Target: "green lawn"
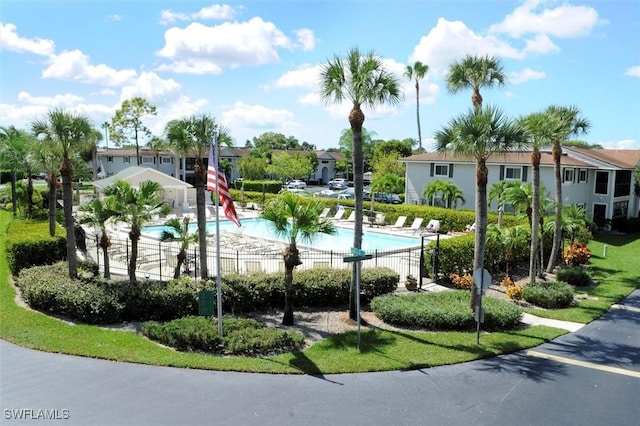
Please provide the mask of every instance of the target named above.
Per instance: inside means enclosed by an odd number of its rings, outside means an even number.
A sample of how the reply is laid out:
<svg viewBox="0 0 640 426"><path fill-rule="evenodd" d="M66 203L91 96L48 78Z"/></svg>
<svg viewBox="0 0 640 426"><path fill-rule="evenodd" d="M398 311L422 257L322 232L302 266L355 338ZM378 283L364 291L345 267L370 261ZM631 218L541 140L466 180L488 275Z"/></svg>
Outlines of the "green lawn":
<svg viewBox="0 0 640 426"><path fill-rule="evenodd" d="M193 353L181 353L158 345L139 335L129 332L109 330L89 325L73 325L34 311L26 310L15 303L15 291L9 281L10 277L4 253L4 236L7 222L12 218L7 211L0 211L0 338L23 346L46 351L137 363L200 369L273 373L320 374L412 369L465 362L537 346L566 332L562 330L541 326L511 332L483 333L480 338L480 346L476 345L476 332L398 332L363 329L360 351L357 348L357 332L351 332L332 336L303 351L270 357L224 357ZM604 300L610 305L632 291L637 282L637 264L635 274L613 269L630 264L631 256L625 261L608 262L614 255L626 251L629 244L637 250L640 245L638 239L614 247L611 242L607 259L594 257L594 266L603 277L599 288L603 288L599 303L592 307L574 308L563 311L585 312L587 320L593 319L606 309ZM573 320L576 314L565 314ZM598 242L600 249L605 242Z"/></svg>

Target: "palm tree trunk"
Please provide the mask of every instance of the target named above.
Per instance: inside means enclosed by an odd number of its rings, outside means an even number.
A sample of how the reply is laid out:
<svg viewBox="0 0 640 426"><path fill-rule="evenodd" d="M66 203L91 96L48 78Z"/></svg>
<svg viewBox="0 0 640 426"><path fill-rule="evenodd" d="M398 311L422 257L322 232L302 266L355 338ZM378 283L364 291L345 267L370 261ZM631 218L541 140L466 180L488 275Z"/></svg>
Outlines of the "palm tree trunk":
<svg viewBox="0 0 640 426"><path fill-rule="evenodd" d="M102 235L100 239L100 246L103 251L104 275L105 280L110 278L110 262L108 252L108 248L110 245L110 241L105 228L103 227L101 231Z"/></svg>
<svg viewBox="0 0 640 426"><path fill-rule="evenodd" d="M532 194L531 233L530 259L529 270L529 279L531 284L534 284L537 272L536 268L538 251L540 206L539 198L540 180L539 174L540 164L540 153L535 148L532 157Z"/></svg>
<svg viewBox="0 0 640 426"><path fill-rule="evenodd" d="M302 263L299 257L299 252L295 243L296 242L292 242L284 249L283 258L285 266L285 303L284 314L282 322L283 325L294 325L293 304L294 300L293 281L293 272L294 268Z"/></svg>
<svg viewBox="0 0 640 426"><path fill-rule="evenodd" d="M553 241L550 257L546 269L546 273L552 273L556 265L556 261L561 250L562 238L562 192L561 169L561 160L562 148L560 143L554 143L553 150L552 148L554 163L555 187L555 215Z"/></svg>
<svg viewBox="0 0 640 426"><path fill-rule="evenodd" d="M353 247L360 249L362 245L363 227L363 175L364 171L362 139L362 128L365 118L364 114L361 110L359 105L354 105L349 115L349 120L353 136L353 145L352 149L353 161L353 169L355 200L355 212L354 235ZM352 274L349 305L349 317L353 320L357 320L356 298L360 296L355 294L357 274L356 269L356 263L354 262L352 268Z"/></svg>
<svg viewBox="0 0 640 426"><path fill-rule="evenodd" d="M200 267L201 279L208 279L207 256L206 233L206 209L205 192L206 172L201 157L195 167L196 191L196 203L199 245ZM219 196L216 193L215 196Z"/></svg>
<svg viewBox="0 0 640 426"><path fill-rule="evenodd" d="M56 195L57 193L57 177L54 172L49 177L48 214L49 212L49 233L52 238L55 234L56 226L56 221L57 199Z"/></svg>
<svg viewBox="0 0 640 426"><path fill-rule="evenodd" d="M131 230L129 234L131 242L131 255L128 267L129 280L133 283L137 283L136 271L138 252L138 242L140 235L140 230L138 224L133 224Z"/></svg>
<svg viewBox="0 0 640 426"><path fill-rule="evenodd" d="M33 184L33 180L31 176L31 174L29 174L27 186L27 216L28 218L32 218L33 214L33 190L34 192Z"/></svg>
<svg viewBox="0 0 640 426"><path fill-rule="evenodd" d="M16 189L17 173L16 169L14 169L12 174L11 187L12 203L12 207L13 217L16 218L17 216L17 194Z"/></svg>
<svg viewBox="0 0 640 426"><path fill-rule="evenodd" d="M136 127L135 134L136 153L136 165L139 166L140 166L139 144L138 133L138 131Z"/></svg>
<svg viewBox="0 0 640 426"><path fill-rule="evenodd" d="M415 84L416 92L416 108L417 122L418 132L419 148L420 152L422 152L423 146L422 147L421 127L420 123L419 104L419 83L417 79Z"/></svg>
<svg viewBox="0 0 640 426"><path fill-rule="evenodd" d="M76 251L75 230L75 226L73 214L73 191L71 181L73 171L69 158L64 158L61 170L63 197L63 203L66 237L66 245L69 275L70 278L77 278L77 262Z"/></svg>
<svg viewBox="0 0 640 426"><path fill-rule="evenodd" d="M487 222L487 190L488 170L484 160L478 160L476 166L476 177L477 181L476 190L476 215L475 219L477 226L476 226L474 250L474 261L473 270L484 269L484 255L486 242ZM475 309L477 294L473 285L471 291L471 310Z"/></svg>

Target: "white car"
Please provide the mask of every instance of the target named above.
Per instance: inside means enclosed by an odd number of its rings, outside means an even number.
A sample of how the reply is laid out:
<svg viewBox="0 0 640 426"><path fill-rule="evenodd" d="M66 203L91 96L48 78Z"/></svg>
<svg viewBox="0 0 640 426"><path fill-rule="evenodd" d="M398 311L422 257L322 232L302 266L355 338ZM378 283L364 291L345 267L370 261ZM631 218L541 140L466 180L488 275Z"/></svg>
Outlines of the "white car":
<svg viewBox="0 0 640 426"><path fill-rule="evenodd" d="M307 186L305 182L300 180L291 180L287 185L287 189L306 189L306 185Z"/></svg>

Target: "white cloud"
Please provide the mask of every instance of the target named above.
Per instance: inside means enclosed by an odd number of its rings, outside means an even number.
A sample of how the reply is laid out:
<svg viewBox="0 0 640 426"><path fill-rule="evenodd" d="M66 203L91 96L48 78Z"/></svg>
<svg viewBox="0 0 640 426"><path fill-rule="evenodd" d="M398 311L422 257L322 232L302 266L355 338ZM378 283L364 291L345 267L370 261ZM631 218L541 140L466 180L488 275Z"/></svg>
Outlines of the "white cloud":
<svg viewBox="0 0 640 426"><path fill-rule="evenodd" d="M205 7L194 13L174 12L168 9L162 10L160 17L160 23L164 25L173 23L177 21L206 20L228 20L233 18L236 14L235 10L230 5L225 5L213 4L213 5Z"/></svg>
<svg viewBox="0 0 640 426"><path fill-rule="evenodd" d="M168 29L165 33L165 46L155 54L161 57L172 59L176 64L164 67L164 69L183 70L187 72L201 71L206 63L210 70L218 70L225 67L234 68L250 65L259 65L279 61L278 49L293 49L293 44L272 22L266 22L259 18L254 18L249 21L240 23L225 23L210 27L195 22L183 29L175 27Z"/></svg>
<svg viewBox="0 0 640 426"><path fill-rule="evenodd" d="M163 79L153 72L142 72L138 78L122 88L120 99L122 101L136 97L141 97L148 100L152 103L158 101L163 100L169 97L174 97L178 95L181 89L181 85L172 79Z"/></svg>
<svg viewBox="0 0 640 426"><path fill-rule="evenodd" d="M524 57L523 53L492 35L479 35L466 26L462 21L449 21L443 18L439 18L436 26L432 28L428 34L422 37L409 59L409 63L413 63L418 60L430 66L430 72L438 76L443 75L451 63L467 55L489 55L504 58L513 58L520 59Z"/></svg>
<svg viewBox="0 0 640 426"><path fill-rule="evenodd" d="M315 49L316 42L314 33L312 30L305 28L299 29L295 31L298 42L302 47L302 51L311 51Z"/></svg>
<svg viewBox="0 0 640 426"><path fill-rule="evenodd" d="M537 80L542 79L546 77L546 73L540 71L536 71L532 69L527 67L521 71L512 73L509 75L508 82L515 84L523 83L530 80Z"/></svg>
<svg viewBox="0 0 640 426"><path fill-rule="evenodd" d="M532 53L539 53L543 54L546 53L559 52L560 48L556 45L553 42L547 35L543 34L539 34L532 38L526 40L526 45L524 51Z"/></svg>
<svg viewBox="0 0 640 426"><path fill-rule="evenodd" d="M192 100L188 96L180 95L175 98L173 98L162 103L154 103L157 107L158 115L151 117L147 117L145 123L154 135L162 135L168 122L174 119L178 119L200 113L210 103L205 99Z"/></svg>
<svg viewBox="0 0 640 426"><path fill-rule="evenodd" d="M53 41L39 38L26 38L20 37L17 33L17 29L16 25L10 23L4 24L0 22L0 50L7 50L20 53L27 52L42 56L47 56L52 55L55 51L55 45Z"/></svg>
<svg viewBox="0 0 640 426"><path fill-rule="evenodd" d="M514 38L519 38L526 34L546 34L562 38L576 37L588 34L595 25L599 23L597 10L587 6L575 6L566 3L554 8L545 7L549 3L538 0L529 0L518 7L501 22L490 27L488 32L497 33L505 33Z"/></svg>
<svg viewBox="0 0 640 426"><path fill-rule="evenodd" d="M283 109L274 109L259 105L249 105L242 102L235 102L232 107L223 113L221 121L232 129L237 127L266 130L281 130L295 128L299 125L295 122L294 115L291 111Z"/></svg>
<svg viewBox="0 0 640 426"><path fill-rule="evenodd" d="M62 94L51 97L39 96L33 96L24 90L18 93L18 101L31 105L39 105L53 108L58 107L66 107L73 106L80 103L84 100L82 97L69 93Z"/></svg>
<svg viewBox="0 0 640 426"><path fill-rule="evenodd" d="M625 71L625 75L627 76L636 77L640 77L640 66L634 66L629 68Z"/></svg>
<svg viewBox="0 0 640 426"><path fill-rule="evenodd" d="M136 71L132 69L116 70L104 64L94 65L90 63L90 58L79 50L67 51L65 50L59 54L50 56L49 65L42 73L42 78L52 78L64 80L73 80L88 84L95 84L107 86L115 86L123 84L130 80L136 76Z"/></svg>
<svg viewBox="0 0 640 426"><path fill-rule="evenodd" d="M317 65L313 66L309 64L303 64L297 69L285 72L281 77L279 77L273 85L267 86L267 89L271 87L284 88L304 88L312 90L317 88L319 85L319 81L321 69L321 65Z"/></svg>
<svg viewBox="0 0 640 426"><path fill-rule="evenodd" d="M640 142L632 139L626 139L618 141L612 141L598 142L603 148L608 149L634 150L640 150Z"/></svg>
<svg viewBox="0 0 640 426"><path fill-rule="evenodd" d="M105 17L105 22L116 22L122 20L122 15L112 14Z"/></svg>

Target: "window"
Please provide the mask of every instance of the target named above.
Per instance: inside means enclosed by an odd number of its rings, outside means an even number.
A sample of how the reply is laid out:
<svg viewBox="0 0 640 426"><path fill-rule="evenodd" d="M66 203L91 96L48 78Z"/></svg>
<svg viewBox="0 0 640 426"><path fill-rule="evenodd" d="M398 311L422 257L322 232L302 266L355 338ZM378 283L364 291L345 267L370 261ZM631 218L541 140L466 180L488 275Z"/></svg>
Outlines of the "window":
<svg viewBox="0 0 640 426"><path fill-rule="evenodd" d="M588 171L584 169L580 169L579 172L579 176L578 181L581 182L587 182L588 175Z"/></svg>
<svg viewBox="0 0 640 426"><path fill-rule="evenodd" d="M154 157L150 157L144 156L146 157L142 157L142 163L145 164L153 164L154 162Z"/></svg>
<svg viewBox="0 0 640 426"><path fill-rule="evenodd" d="M113 162L113 156L108 156L107 159L108 162Z"/></svg>
<svg viewBox="0 0 640 426"><path fill-rule="evenodd" d="M598 194L607 194L608 192L608 180L609 174L608 172L598 171L597 173L596 171L595 193Z"/></svg>
<svg viewBox="0 0 640 426"><path fill-rule="evenodd" d="M161 157L161 164L171 164L172 162L172 158L170 157Z"/></svg>
<svg viewBox="0 0 640 426"><path fill-rule="evenodd" d="M123 157L123 162L126 163L130 163L130 157Z"/></svg>
<svg viewBox="0 0 640 426"><path fill-rule="evenodd" d="M630 195L631 191L632 174L630 170L617 170L615 176L614 197L619 197L626 196Z"/></svg>
<svg viewBox="0 0 640 426"><path fill-rule="evenodd" d="M435 175L438 176L449 176L449 170L448 165L435 165Z"/></svg>
<svg viewBox="0 0 640 426"><path fill-rule="evenodd" d="M627 201L622 201L618 202L613 203L613 214L612 218L627 217L628 211L628 206L629 202Z"/></svg>
<svg viewBox="0 0 640 426"><path fill-rule="evenodd" d="M508 180L521 180L521 175L522 169L519 167L506 167L505 170L505 179Z"/></svg>
<svg viewBox="0 0 640 426"><path fill-rule="evenodd" d="M565 168L563 171L563 182L573 182L574 178L574 169Z"/></svg>

